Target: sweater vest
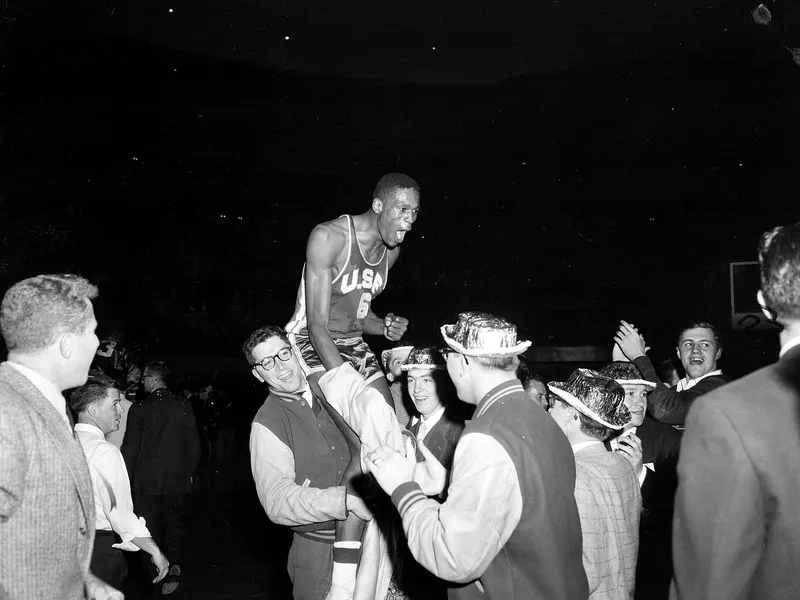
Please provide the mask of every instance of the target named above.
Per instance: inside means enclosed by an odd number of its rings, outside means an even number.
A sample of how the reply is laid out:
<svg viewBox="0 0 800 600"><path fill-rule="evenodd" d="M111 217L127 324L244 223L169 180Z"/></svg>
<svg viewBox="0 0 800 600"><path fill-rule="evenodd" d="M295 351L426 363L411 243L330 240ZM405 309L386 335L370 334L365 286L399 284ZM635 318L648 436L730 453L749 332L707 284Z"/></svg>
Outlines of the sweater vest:
<svg viewBox="0 0 800 600"><path fill-rule="evenodd" d="M544 409L528 397L518 380L497 386L481 400L473 420L467 422L463 435L478 433L490 436L503 446L515 466L523 503L519 524L479 580L484 592L475 584L449 589L449 597L461 600L483 598L498 600L587 600L588 585L582 561L582 540L580 520L574 497L575 471L574 455L567 438Z"/></svg>
<svg viewBox="0 0 800 600"><path fill-rule="evenodd" d="M295 464L295 481L297 485L324 489L340 485L342 475L351 458L346 439L323 407L315 417L313 409L298 395L278 395L271 393L252 421L262 425L268 429L293 452ZM294 532L314 540L333 543L335 520L291 527ZM314 393L315 402L319 402Z"/></svg>

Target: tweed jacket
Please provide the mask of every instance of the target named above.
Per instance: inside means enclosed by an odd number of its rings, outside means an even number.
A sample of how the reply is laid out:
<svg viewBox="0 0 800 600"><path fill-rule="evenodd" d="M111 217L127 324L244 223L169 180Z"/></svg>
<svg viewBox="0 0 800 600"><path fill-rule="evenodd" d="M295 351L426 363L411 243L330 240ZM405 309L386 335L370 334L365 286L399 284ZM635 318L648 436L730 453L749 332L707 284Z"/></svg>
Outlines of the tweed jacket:
<svg viewBox="0 0 800 600"><path fill-rule="evenodd" d="M671 597L684 600L797 600L800 596L800 449L800 350L799 346L791 349L776 363L720 388L697 400L690 410L678 465L678 485L673 526L675 578Z"/></svg>
<svg viewBox="0 0 800 600"><path fill-rule="evenodd" d="M638 479L630 462L619 454L607 451L602 443L580 449L575 455L576 469L575 497L579 512L583 537L583 561L589 584L590 600L628 600L633 597L639 538L639 524L642 502Z"/></svg>
<svg viewBox="0 0 800 600"><path fill-rule="evenodd" d="M94 501L90 474L83 451L72 430L58 412L26 377L4 362L0 367L0 600L83 600L85 593L85 581L88 574L95 533Z"/></svg>

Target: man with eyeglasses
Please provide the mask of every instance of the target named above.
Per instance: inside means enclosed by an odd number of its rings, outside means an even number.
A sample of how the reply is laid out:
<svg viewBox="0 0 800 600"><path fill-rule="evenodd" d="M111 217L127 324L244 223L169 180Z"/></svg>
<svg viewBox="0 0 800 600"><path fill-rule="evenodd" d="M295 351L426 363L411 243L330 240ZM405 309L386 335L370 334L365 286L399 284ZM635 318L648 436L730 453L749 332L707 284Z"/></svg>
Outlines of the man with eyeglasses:
<svg viewBox="0 0 800 600"><path fill-rule="evenodd" d="M317 384L309 385L296 352L292 347L284 330L275 326L265 326L252 333L243 344L243 353L256 379L269 386L269 395L253 419L250 438L251 466L258 497L268 516L274 523L291 527L294 537L288 560L288 570L295 600L320 600L326 597L333 583L353 593L359 546L340 541L335 549L337 523L343 523L351 513L366 522L373 517L361 498L348 490L348 481L342 481L352 454L341 428L343 422L336 423L336 411L322 408L326 401Z"/></svg>

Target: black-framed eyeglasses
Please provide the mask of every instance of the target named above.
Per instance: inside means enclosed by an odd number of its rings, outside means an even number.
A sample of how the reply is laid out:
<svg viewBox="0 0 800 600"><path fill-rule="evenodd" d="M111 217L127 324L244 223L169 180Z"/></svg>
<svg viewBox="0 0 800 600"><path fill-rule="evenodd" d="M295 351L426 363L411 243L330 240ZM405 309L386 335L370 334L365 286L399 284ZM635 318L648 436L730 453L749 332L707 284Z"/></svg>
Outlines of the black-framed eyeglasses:
<svg viewBox="0 0 800 600"><path fill-rule="evenodd" d="M251 364L253 367L260 366L267 371L272 370L275 366L276 362L276 358L281 360L283 362L287 362L292 356L293 352L291 347L288 346L281 349L274 355L265 357L259 362Z"/></svg>
<svg viewBox="0 0 800 600"><path fill-rule="evenodd" d="M443 356L446 360L450 354L459 354L457 351L452 348L448 347L447 347L440 349L440 352ZM462 355L464 359L466 364L469 364L468 357L467 359L466 355Z"/></svg>

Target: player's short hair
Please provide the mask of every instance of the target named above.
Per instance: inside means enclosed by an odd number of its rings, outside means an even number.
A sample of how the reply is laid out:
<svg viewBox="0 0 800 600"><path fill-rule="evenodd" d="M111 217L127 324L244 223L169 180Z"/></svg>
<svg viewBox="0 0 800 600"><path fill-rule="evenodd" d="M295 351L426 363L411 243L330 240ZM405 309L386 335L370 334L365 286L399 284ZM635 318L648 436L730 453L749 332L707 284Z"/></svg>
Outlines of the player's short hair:
<svg viewBox="0 0 800 600"><path fill-rule="evenodd" d="M758 251L761 277L761 290L768 308L774 310L778 318L800 320L800 222L792 225L776 227L762 234L759 241Z"/></svg>
<svg viewBox="0 0 800 600"><path fill-rule="evenodd" d="M676 342L676 347L680 346L681 339L683 334L690 329L701 328L705 328L711 330L714 337L715 343L718 349L723 347L721 335L717 327L708 321L702 320L694 320L691 321L679 331Z"/></svg>
<svg viewBox="0 0 800 600"><path fill-rule="evenodd" d="M519 358L516 356L510 356L506 357L468 357L468 361L474 361L479 364L488 369L497 370L507 372L516 372L519 366Z"/></svg>
<svg viewBox="0 0 800 600"><path fill-rule="evenodd" d="M524 389L528 391L533 381L541 382L547 389L547 381L539 374L531 371L527 364L527 362L523 357L518 357L519 364L516 370L516 376L522 384Z"/></svg>
<svg viewBox="0 0 800 600"><path fill-rule="evenodd" d="M169 382L171 371L163 360L151 360L146 363L142 373L150 377L153 377L165 383Z"/></svg>
<svg viewBox="0 0 800 600"><path fill-rule="evenodd" d="M381 177L376 186L373 193L373 199L377 198L384 202L388 202L394 199L398 191L405 189L412 189L417 191L421 190L418 184L413 178L401 173L390 173Z"/></svg>
<svg viewBox="0 0 800 600"><path fill-rule="evenodd" d="M96 404L102 401L107 397L109 390L117 390L114 381L109 378L99 379L90 380L85 384L70 391L70 406L75 413L79 414L86 411L91 405Z"/></svg>
<svg viewBox="0 0 800 600"><path fill-rule="evenodd" d="M59 336L67 333L78 334L83 333L87 328L93 315L92 309L86 301L96 299L99 289L81 276L72 274L50 274L32 277L21 281L12 286L5 294L0 309L0 328L8 351L32 352L42 350L55 343Z"/></svg>
<svg viewBox="0 0 800 600"><path fill-rule="evenodd" d="M256 330L249 335L243 344L242 349L246 361L252 366L253 362L252 352L255 347L273 337L278 337L287 344L290 344L286 331L282 327L271 325L267 325Z"/></svg>

